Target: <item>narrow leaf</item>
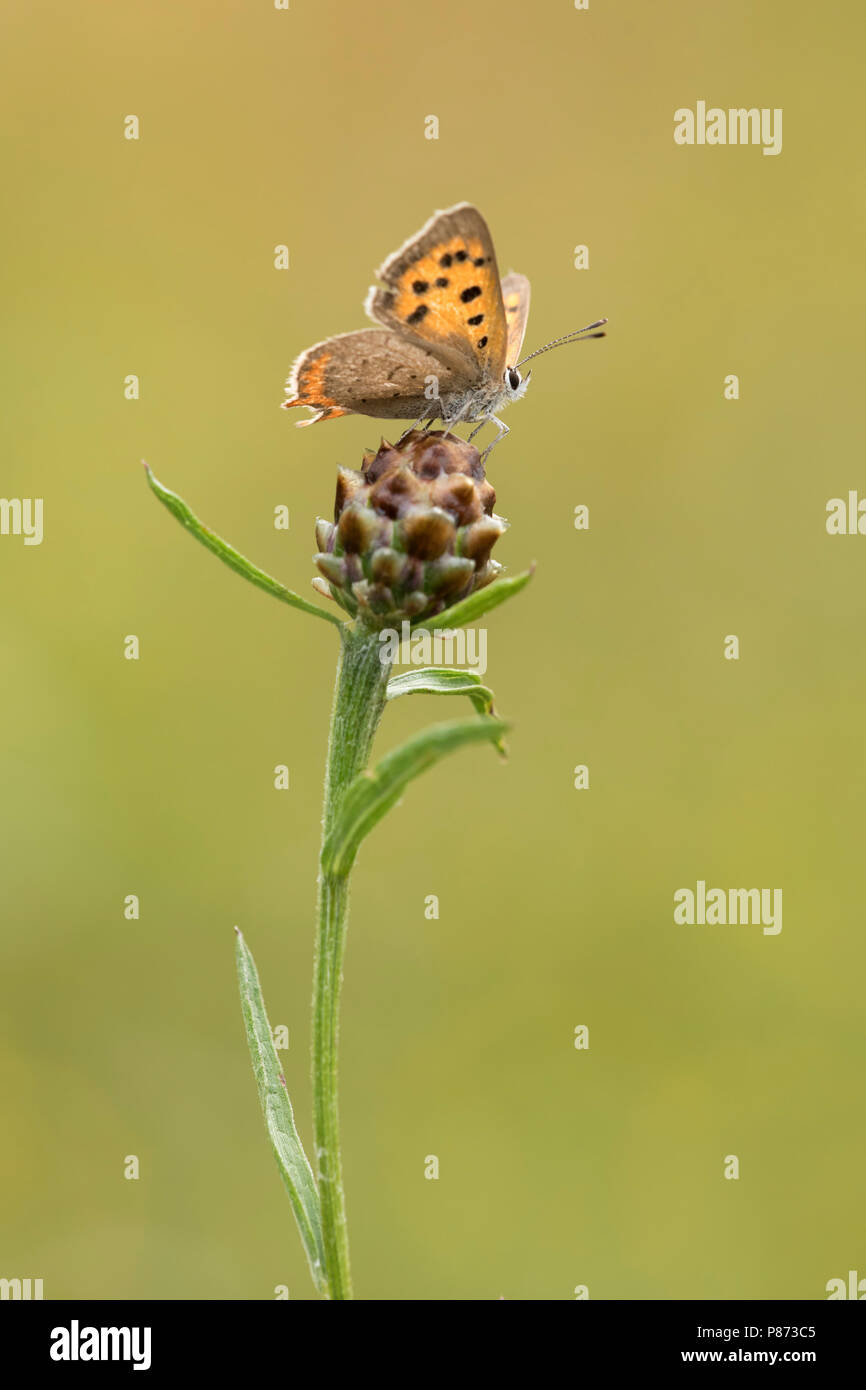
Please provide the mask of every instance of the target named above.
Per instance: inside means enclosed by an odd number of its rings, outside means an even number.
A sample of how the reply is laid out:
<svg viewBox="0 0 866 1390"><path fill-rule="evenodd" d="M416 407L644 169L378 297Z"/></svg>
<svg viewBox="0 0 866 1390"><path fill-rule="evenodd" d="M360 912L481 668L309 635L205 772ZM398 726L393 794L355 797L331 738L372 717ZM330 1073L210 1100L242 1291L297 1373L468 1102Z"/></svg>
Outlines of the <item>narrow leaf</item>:
<svg viewBox="0 0 866 1390"><path fill-rule="evenodd" d="M290 590L259 568L201 522L193 513L183 499L160 483L146 463L144 463L148 482L153 492L179 522L198 540L232 569L257 586L283 602L335 625L343 626L340 618Z"/></svg>
<svg viewBox="0 0 866 1390"><path fill-rule="evenodd" d="M498 579L435 616L417 620L412 629L455 628L474 621L485 613L498 606L523 589L534 574L534 566L528 570L518 575Z"/></svg>
<svg viewBox="0 0 866 1390"><path fill-rule="evenodd" d="M325 874L340 876L347 874L362 841L373 827L400 798L409 782L448 754L467 744L483 741L498 743L508 726L500 719L484 718L436 725L418 734L384 757L375 769L364 771L350 784L322 852L322 869Z"/></svg>
<svg viewBox="0 0 866 1390"><path fill-rule="evenodd" d="M299 1229L314 1281L319 1292L327 1294L325 1275L320 1203L317 1187L295 1126L292 1107L267 1016L254 960L239 930L236 928L236 961L243 1014L252 1063L263 1113L275 1156Z"/></svg>
<svg viewBox="0 0 866 1390"><path fill-rule="evenodd" d="M391 678L387 684L386 698L390 701L404 695L417 693L441 695L464 694L468 696L479 713L486 715L493 713L493 692L483 684L481 678L477 673L466 670L433 667L407 671Z"/></svg>
<svg viewBox="0 0 866 1390"><path fill-rule="evenodd" d="M492 690L482 683L480 675L473 671L439 667L433 668L422 668L401 673L389 680L385 696L389 701L408 694L466 695L482 717L494 715L494 699ZM504 739L500 738L495 745L504 758L507 754Z"/></svg>

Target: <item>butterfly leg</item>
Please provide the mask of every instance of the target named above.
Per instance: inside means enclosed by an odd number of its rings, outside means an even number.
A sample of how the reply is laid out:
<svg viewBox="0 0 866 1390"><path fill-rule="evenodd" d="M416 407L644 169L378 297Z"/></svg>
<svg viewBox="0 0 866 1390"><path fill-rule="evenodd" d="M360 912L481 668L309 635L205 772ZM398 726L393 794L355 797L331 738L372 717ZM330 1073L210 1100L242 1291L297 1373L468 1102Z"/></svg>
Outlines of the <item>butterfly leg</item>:
<svg viewBox="0 0 866 1390"><path fill-rule="evenodd" d="M490 421L496 425L498 429L497 435L486 447L481 455L480 461L483 465L492 450L506 435L510 433L510 428L503 422L495 416L489 416Z"/></svg>
<svg viewBox="0 0 866 1390"><path fill-rule="evenodd" d="M493 446L506 433L510 432L509 428L494 416L484 416L470 433L467 438L467 442L471 442L488 421L491 421L498 426L499 432L485 452L485 456Z"/></svg>
<svg viewBox="0 0 866 1390"><path fill-rule="evenodd" d="M429 429L438 417L438 411L431 415L429 409L426 409L419 418L406 428L398 439L398 444L410 434L421 427L426 419L428 421L427 428Z"/></svg>

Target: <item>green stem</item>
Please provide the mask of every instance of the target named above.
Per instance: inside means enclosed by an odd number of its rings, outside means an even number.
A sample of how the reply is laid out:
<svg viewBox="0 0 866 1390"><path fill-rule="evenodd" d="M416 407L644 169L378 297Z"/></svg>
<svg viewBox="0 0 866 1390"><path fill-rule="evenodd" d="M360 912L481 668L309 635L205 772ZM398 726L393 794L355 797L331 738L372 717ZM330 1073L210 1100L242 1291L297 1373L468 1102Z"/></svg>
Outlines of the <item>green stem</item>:
<svg viewBox="0 0 866 1390"><path fill-rule="evenodd" d="M331 1299L351 1299L352 1293L339 1135L338 1076L339 1005L348 910L348 875L319 871L318 920L314 982L312 1061L316 1163L321 1205L325 1266ZM376 634L344 624L341 630L341 645L331 722L325 789L322 845L331 829L347 787L366 764L384 707L390 662L380 660L384 649Z"/></svg>

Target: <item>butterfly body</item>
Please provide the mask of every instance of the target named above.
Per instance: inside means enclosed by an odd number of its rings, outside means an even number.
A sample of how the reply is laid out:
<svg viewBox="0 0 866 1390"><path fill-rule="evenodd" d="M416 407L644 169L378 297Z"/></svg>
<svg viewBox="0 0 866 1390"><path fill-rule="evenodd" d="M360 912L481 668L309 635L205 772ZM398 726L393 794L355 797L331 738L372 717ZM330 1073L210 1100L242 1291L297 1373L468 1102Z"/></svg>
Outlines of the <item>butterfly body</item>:
<svg viewBox="0 0 866 1390"><path fill-rule="evenodd" d="M480 425L489 420L498 425L498 439L508 430L497 417L502 408L525 393L530 374L523 378L517 367L528 315L530 288L526 277L512 273L500 280L492 239L486 223L474 205L462 203L436 214L377 271L382 284L371 288L364 307L378 326L332 337L309 348L295 360L287 385L286 409L304 405L315 413L302 426L352 413L383 419L443 420L447 428L462 422Z"/></svg>

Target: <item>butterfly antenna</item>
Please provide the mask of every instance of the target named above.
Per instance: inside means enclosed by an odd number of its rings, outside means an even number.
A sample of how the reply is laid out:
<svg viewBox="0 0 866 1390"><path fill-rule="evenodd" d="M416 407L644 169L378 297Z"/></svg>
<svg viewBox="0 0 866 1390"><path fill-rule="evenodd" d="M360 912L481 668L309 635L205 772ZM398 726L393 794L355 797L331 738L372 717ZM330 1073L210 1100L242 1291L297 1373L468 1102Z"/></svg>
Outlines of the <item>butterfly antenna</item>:
<svg viewBox="0 0 866 1390"><path fill-rule="evenodd" d="M590 339L582 335L588 335L592 338L600 338L606 336L604 332L592 331L599 329L608 322L608 318L602 318L579 330L576 330L551 341L547 344L535 350L515 365L519 367L533 358L557 346L578 340L585 341Z"/></svg>

